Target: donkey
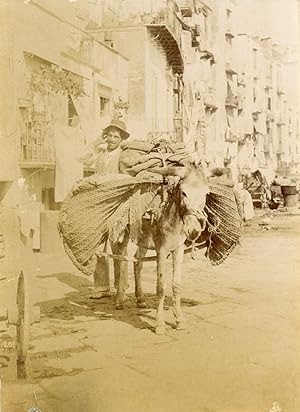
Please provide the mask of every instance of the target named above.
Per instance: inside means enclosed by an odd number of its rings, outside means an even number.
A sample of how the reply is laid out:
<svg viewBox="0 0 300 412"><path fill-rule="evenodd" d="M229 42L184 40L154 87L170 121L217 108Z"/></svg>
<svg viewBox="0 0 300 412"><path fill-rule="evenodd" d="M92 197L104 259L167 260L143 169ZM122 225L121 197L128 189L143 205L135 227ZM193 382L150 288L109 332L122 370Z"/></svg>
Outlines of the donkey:
<svg viewBox="0 0 300 412"><path fill-rule="evenodd" d="M146 307L141 284L141 272L143 264L139 259L143 258L146 254L148 249L155 249L157 256L157 289L158 303L155 330L156 334L164 334L166 330L164 316L164 302L166 291L166 262L169 255L173 257L173 278L172 282L173 300L173 310L176 322L176 330L185 329L185 321L181 309L181 286L182 268L184 253L184 244L186 240L192 241L197 239L205 228L206 220L204 209L209 188L207 180L201 168L193 165L183 167L163 168L152 170L165 176L176 176L172 190L163 189L163 200L159 212L150 219L143 219L142 234L137 242L138 248L136 255L137 261L134 265L135 283L135 291L138 307ZM125 281L122 275L124 262L120 262L120 276L117 290L116 307L122 310L124 301ZM128 232L120 245L120 251L126 250L129 237Z"/></svg>

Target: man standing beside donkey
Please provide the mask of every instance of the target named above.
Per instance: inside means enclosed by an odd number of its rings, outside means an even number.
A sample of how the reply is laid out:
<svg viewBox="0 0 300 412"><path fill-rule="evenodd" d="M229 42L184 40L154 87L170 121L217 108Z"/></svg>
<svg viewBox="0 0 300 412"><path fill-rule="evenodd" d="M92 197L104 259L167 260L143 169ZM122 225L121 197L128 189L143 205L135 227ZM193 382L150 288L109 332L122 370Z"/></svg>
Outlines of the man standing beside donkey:
<svg viewBox="0 0 300 412"><path fill-rule="evenodd" d="M103 129L103 134L91 144L91 150L84 156L80 159L84 164L88 166L94 165L94 173L100 175L105 175L119 172L119 161L121 153L120 145L122 141L127 139L130 135L123 120L113 119L108 126ZM102 299L100 298L111 296L109 269L109 263L107 258L98 256L96 268L94 274L94 285L93 292L89 297L93 299ZM117 288L120 275L120 262L114 260L114 287ZM112 253L118 255L122 254L118 244L111 244ZM126 263L126 269L124 268L125 282L128 287L128 266ZM108 242L105 243L104 250L107 251Z"/></svg>

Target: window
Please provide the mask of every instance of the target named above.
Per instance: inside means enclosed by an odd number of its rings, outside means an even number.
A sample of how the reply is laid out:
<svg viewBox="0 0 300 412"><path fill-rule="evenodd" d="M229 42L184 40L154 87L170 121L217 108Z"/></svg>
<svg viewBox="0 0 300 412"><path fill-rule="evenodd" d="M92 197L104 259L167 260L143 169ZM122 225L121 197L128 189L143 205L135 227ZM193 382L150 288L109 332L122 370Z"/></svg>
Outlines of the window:
<svg viewBox="0 0 300 412"><path fill-rule="evenodd" d="M99 115L100 113L100 118L106 117L108 115L109 111L109 101L111 101L107 98L100 96L100 110Z"/></svg>
<svg viewBox="0 0 300 412"><path fill-rule="evenodd" d="M268 97L268 110L272 110L271 97Z"/></svg>
<svg viewBox="0 0 300 412"><path fill-rule="evenodd" d="M253 49L253 68L256 69L257 67L257 49Z"/></svg>
<svg viewBox="0 0 300 412"><path fill-rule="evenodd" d="M281 125L277 125L277 130L278 144L281 145L282 143L282 130Z"/></svg>

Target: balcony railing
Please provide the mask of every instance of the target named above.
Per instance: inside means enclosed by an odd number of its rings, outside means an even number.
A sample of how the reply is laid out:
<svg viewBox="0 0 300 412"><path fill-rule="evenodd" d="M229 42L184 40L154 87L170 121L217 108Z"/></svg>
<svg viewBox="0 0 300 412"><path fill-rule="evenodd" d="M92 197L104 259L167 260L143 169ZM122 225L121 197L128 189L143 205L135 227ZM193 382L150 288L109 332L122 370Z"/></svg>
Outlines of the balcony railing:
<svg viewBox="0 0 300 412"><path fill-rule="evenodd" d="M21 135L20 144L20 163L26 167L44 165L55 165L55 154L54 131L54 122L46 120L40 119L37 117L25 123L23 131Z"/></svg>
<svg viewBox="0 0 300 412"><path fill-rule="evenodd" d="M180 49L181 45L181 25L173 9L177 8L175 2L167 0L165 7L154 13L148 14L142 18L144 23L153 35L155 39L159 42L166 52L167 58L175 73L183 73L183 61ZM173 4L173 8L169 6Z"/></svg>

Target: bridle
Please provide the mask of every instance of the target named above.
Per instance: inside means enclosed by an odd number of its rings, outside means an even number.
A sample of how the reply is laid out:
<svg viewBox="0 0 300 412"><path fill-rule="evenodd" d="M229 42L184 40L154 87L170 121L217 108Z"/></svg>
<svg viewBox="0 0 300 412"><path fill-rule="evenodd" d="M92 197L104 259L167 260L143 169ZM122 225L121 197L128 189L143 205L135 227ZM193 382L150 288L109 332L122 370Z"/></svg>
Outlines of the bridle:
<svg viewBox="0 0 300 412"><path fill-rule="evenodd" d="M202 211L201 211L194 209L190 208L185 210L184 216L193 216L197 218L197 220L202 220L203 218L206 222L207 218L207 215L204 210Z"/></svg>

